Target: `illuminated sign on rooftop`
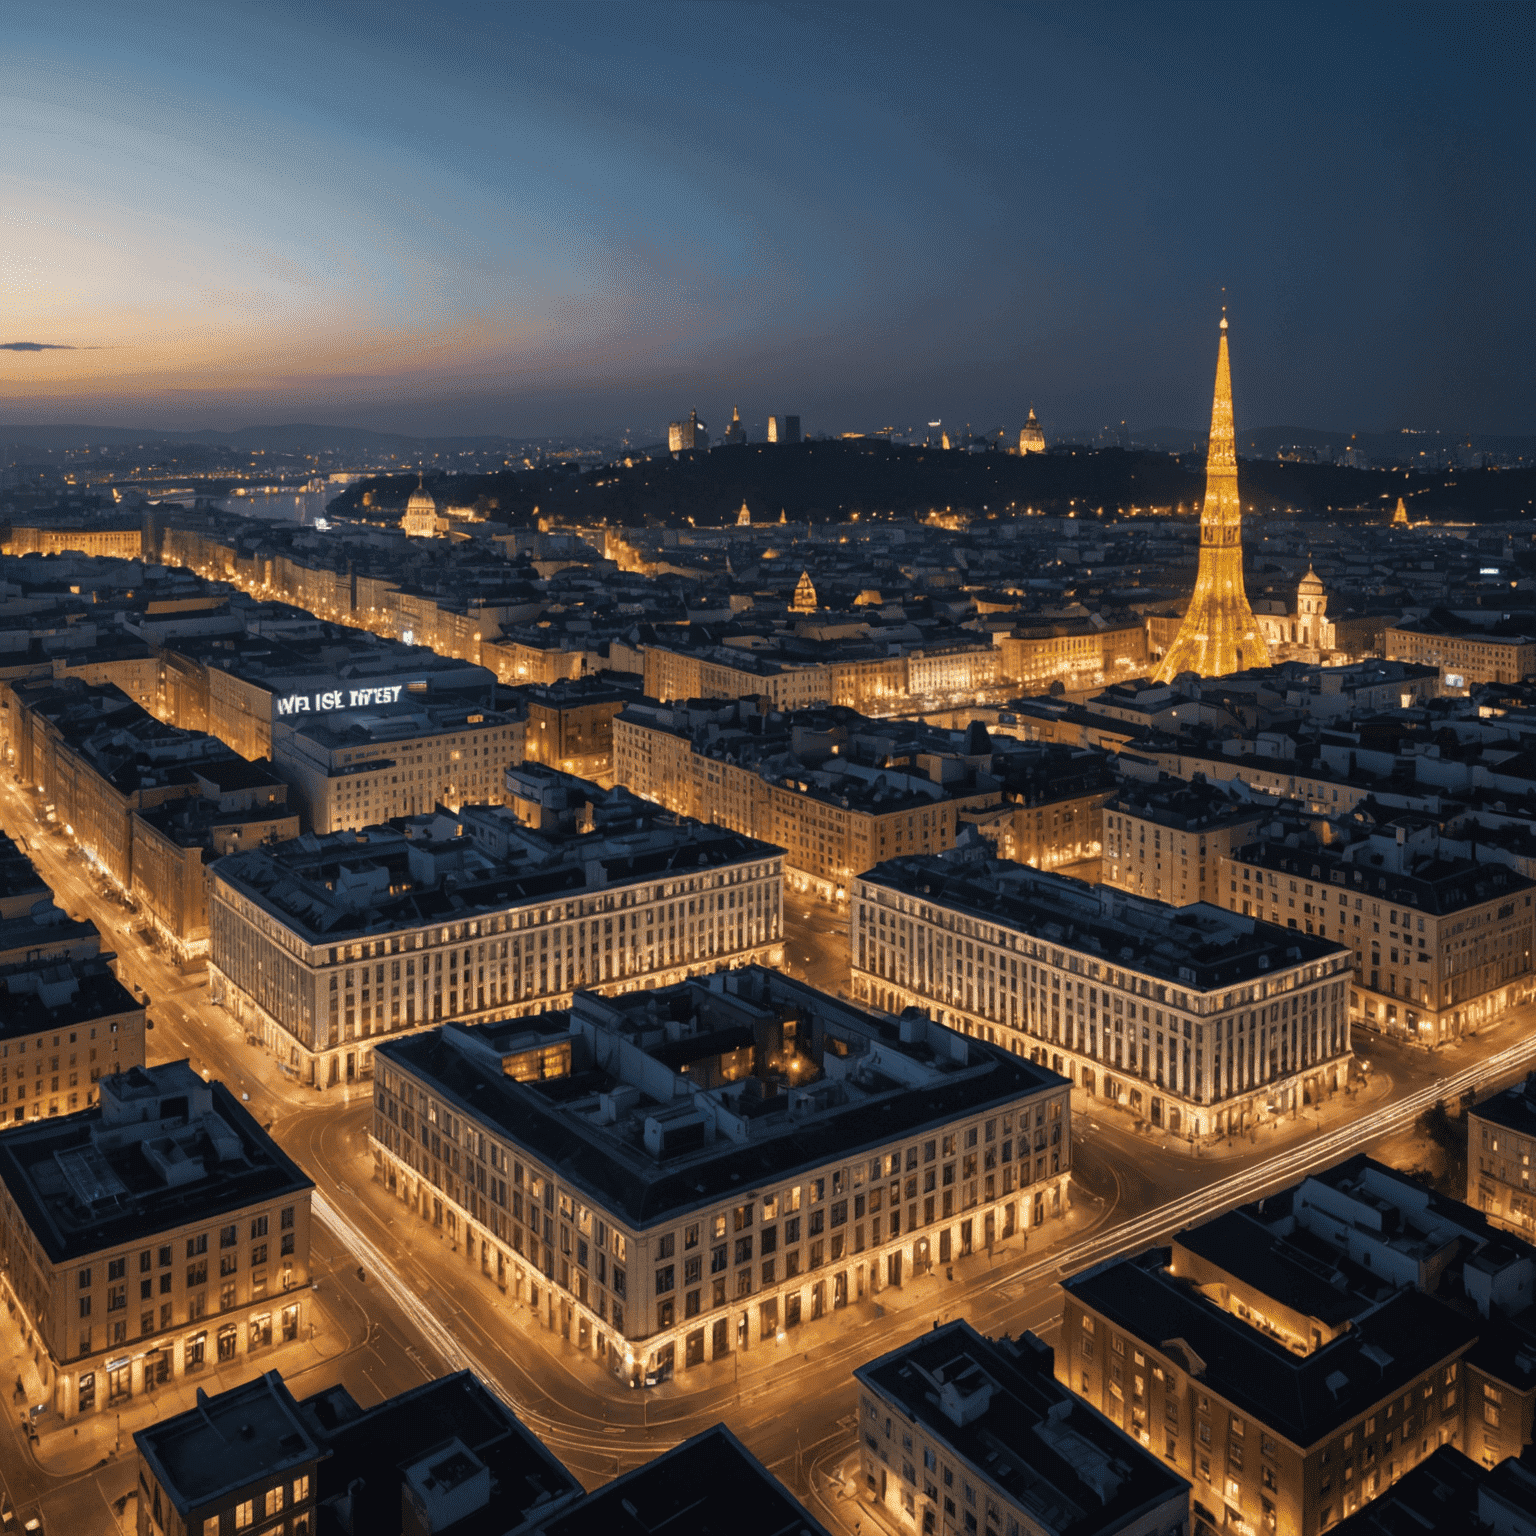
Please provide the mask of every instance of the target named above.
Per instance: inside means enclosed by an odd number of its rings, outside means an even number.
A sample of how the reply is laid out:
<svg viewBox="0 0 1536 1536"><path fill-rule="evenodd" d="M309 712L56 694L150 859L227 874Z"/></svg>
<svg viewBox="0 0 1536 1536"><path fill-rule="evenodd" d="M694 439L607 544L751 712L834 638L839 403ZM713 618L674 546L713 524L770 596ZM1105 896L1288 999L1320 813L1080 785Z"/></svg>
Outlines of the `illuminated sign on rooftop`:
<svg viewBox="0 0 1536 1536"><path fill-rule="evenodd" d="M398 703L407 687L424 686L425 679L417 679L410 682L358 688L333 688L310 693L297 693L274 699L274 713L278 716L289 716L301 713L338 711Z"/></svg>

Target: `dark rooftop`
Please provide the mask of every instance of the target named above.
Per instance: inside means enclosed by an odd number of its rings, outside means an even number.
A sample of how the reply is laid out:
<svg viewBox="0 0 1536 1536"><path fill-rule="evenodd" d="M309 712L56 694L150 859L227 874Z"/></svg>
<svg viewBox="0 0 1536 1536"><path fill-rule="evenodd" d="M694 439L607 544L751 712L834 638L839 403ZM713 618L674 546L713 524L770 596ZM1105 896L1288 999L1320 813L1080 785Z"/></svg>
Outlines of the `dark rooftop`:
<svg viewBox="0 0 1536 1536"><path fill-rule="evenodd" d="M268 1482L288 1468L296 1471L314 1463L326 1453L307 1425L279 1373L272 1371L211 1398L199 1387L196 1407L135 1432L133 1438L142 1456L183 1517L259 1482Z"/></svg>
<svg viewBox="0 0 1536 1536"><path fill-rule="evenodd" d="M0 1133L0 1177L43 1250L55 1264L120 1245L146 1241L152 1234L313 1188L312 1180L275 1144L222 1082L205 1082L184 1060L109 1075L99 1081L101 1103L77 1113L15 1125Z"/></svg>
<svg viewBox="0 0 1536 1536"><path fill-rule="evenodd" d="M823 1526L747 1450L723 1423L695 1436L635 1470L605 1485L542 1527L542 1536L651 1536L662 1531L695 1536L829 1536Z"/></svg>
<svg viewBox="0 0 1536 1536"><path fill-rule="evenodd" d="M1053 1377L1052 1351L1027 1333L1019 1342L989 1340L961 1320L926 1334L855 1371L857 1378L907 1413L1053 1536L1109 1531L1170 1500L1187 1502L1189 1483Z"/></svg>

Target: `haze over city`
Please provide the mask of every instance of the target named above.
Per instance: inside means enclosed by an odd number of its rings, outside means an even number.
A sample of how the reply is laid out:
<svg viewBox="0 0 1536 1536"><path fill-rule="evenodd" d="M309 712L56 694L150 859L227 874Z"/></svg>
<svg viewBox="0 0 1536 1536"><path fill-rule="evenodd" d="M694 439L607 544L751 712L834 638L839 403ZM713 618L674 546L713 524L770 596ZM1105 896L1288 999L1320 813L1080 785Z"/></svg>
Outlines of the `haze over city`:
<svg viewBox="0 0 1536 1536"><path fill-rule="evenodd" d="M9 11L0 86L5 192L5 342L49 349L0 352L0 417L183 429L316 420L418 434L618 431L661 423L692 403L718 425L737 402L755 433L784 397L824 431L926 422L1016 423L1032 401L1055 429L1201 427L1204 335L1226 292L1248 366L1238 410L1247 425L1520 434L1535 420L1531 8L1522 5L1256 8L975 6L945 18L922 6L641 6L544 12L500 6L60 5Z"/></svg>

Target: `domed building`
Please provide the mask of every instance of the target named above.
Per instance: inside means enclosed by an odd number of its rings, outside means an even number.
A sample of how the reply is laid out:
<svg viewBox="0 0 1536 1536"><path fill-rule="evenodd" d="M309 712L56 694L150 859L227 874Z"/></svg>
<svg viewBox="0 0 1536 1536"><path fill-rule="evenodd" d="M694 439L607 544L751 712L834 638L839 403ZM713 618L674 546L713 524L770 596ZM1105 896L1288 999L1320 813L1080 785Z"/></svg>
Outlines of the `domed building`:
<svg viewBox="0 0 1536 1536"><path fill-rule="evenodd" d="M1282 601L1261 600L1253 605L1260 630L1269 648L1271 659L1276 661L1291 660L1317 663L1323 661L1336 647L1335 627L1326 615L1327 601L1326 589L1309 562L1308 571L1297 586L1294 609L1286 612Z"/></svg>
<svg viewBox="0 0 1536 1536"><path fill-rule="evenodd" d="M402 531L409 537L436 537L440 530L437 507L434 497L425 491L423 480L419 477L418 489L410 497L401 524Z"/></svg>
<svg viewBox="0 0 1536 1536"><path fill-rule="evenodd" d="M1039 423L1032 405L1026 423L1020 430L1017 450L1020 455L1027 455L1031 453L1043 453L1047 450L1043 429Z"/></svg>

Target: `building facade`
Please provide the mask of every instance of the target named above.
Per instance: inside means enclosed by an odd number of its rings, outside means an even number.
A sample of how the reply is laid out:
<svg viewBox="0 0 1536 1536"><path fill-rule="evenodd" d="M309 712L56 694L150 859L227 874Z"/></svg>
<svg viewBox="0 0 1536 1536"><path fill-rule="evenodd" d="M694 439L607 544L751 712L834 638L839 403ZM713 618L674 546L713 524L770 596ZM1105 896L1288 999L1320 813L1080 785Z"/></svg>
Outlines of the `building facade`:
<svg viewBox="0 0 1536 1536"><path fill-rule="evenodd" d="M108 957L97 954L81 958L53 957L0 966L0 1126L71 1114L98 1103L98 1083L104 1077L145 1065L145 1006L117 980Z"/></svg>
<svg viewBox="0 0 1536 1536"><path fill-rule="evenodd" d="M1426 1048L1451 1043L1496 1021L1531 996L1536 884L1506 865L1442 858L1434 826L1406 816L1356 838L1323 844L1308 835L1247 844L1221 860L1220 901L1226 907L1301 932L1329 937L1352 948L1351 1022Z"/></svg>
<svg viewBox="0 0 1536 1536"><path fill-rule="evenodd" d="M1053 1351L1032 1334L992 1341L961 1320L938 1328L857 1369L862 1498L900 1532L983 1531L1002 1536L1121 1536L1186 1536L1191 1524L1189 1482L1055 1379Z"/></svg>
<svg viewBox="0 0 1536 1536"><path fill-rule="evenodd" d="M993 1041L1062 1073L1087 1096L1100 1097L1169 1132L1196 1139L1226 1134L1347 1088L1351 1054L1347 998L1348 954L1341 946L1199 905L1179 909L1023 866L954 856L891 860L855 881L850 940L854 998L894 1013L911 1006L933 1009L941 1021L971 1036Z"/></svg>
<svg viewBox="0 0 1536 1536"><path fill-rule="evenodd" d="M671 820L619 795L608 809L615 823L585 832L542 832L520 825L506 807L478 807L232 855L212 866L210 892L210 992L303 1081L322 1088L367 1077L378 1040L454 1018L494 1020L561 1005L579 987L630 990L666 983L723 964L782 960L782 856L779 849L720 829Z"/></svg>
<svg viewBox="0 0 1536 1536"><path fill-rule="evenodd" d="M523 759L525 721L512 712L481 707L391 704L375 711L359 710L337 715L302 716L301 723L276 722L273 727L274 766L290 785L308 831L323 834L431 812L440 805L454 811L464 804L503 804L505 771Z"/></svg>
<svg viewBox="0 0 1536 1536"><path fill-rule="evenodd" d="M455 1025L379 1046L372 1133L378 1176L435 1234L445 1234L496 1292L533 1306L545 1324L625 1380L761 1347L805 1322L1010 1240L1063 1214L1072 1153L1067 1083L1049 1071L915 1016L888 1023L781 974L756 965L637 995L577 994L569 1013L471 1028Z"/></svg>
<svg viewBox="0 0 1536 1536"><path fill-rule="evenodd" d="M1536 672L1536 638L1522 634L1498 635L1476 629L1444 630L1388 624L1384 631L1383 646L1385 658L1439 668L1443 689L1454 694L1484 683L1518 683Z"/></svg>
<svg viewBox="0 0 1536 1536"><path fill-rule="evenodd" d="M0 1139L0 1207L6 1265L4 1280L49 1392L49 1405L64 1419L107 1409L217 1364L230 1365L299 1339L309 1317L310 1182L220 1083L207 1083L183 1061L101 1078L98 1106L18 1126Z"/></svg>
<svg viewBox="0 0 1536 1536"><path fill-rule="evenodd" d="M1224 791L1201 780L1191 783L1161 778L1154 784L1129 779L1104 807L1103 882L1115 888L1176 906L1199 902L1223 903L1218 895L1222 858L1250 840L1259 824L1274 813L1250 802L1230 798Z"/></svg>
<svg viewBox="0 0 1536 1536"><path fill-rule="evenodd" d="M1532 1250L1512 1251L1474 1212L1360 1156L1265 1201L1176 1234L1170 1246L1104 1264L1068 1280L1057 1371L1062 1381L1191 1480L1197 1514L1215 1529L1325 1532L1383 1492L1442 1445L1458 1446L1491 1467L1528 1444L1536 1372L1519 1358L1530 1349ZM1441 1279L1455 1271L1465 1279L1454 1298Z"/></svg>
<svg viewBox="0 0 1536 1536"><path fill-rule="evenodd" d="M1536 1152L1536 1073L1524 1081L1473 1106L1467 1111L1467 1203L1484 1213L1490 1221L1530 1241L1536 1237L1536 1193L1532 1186L1532 1159Z"/></svg>

